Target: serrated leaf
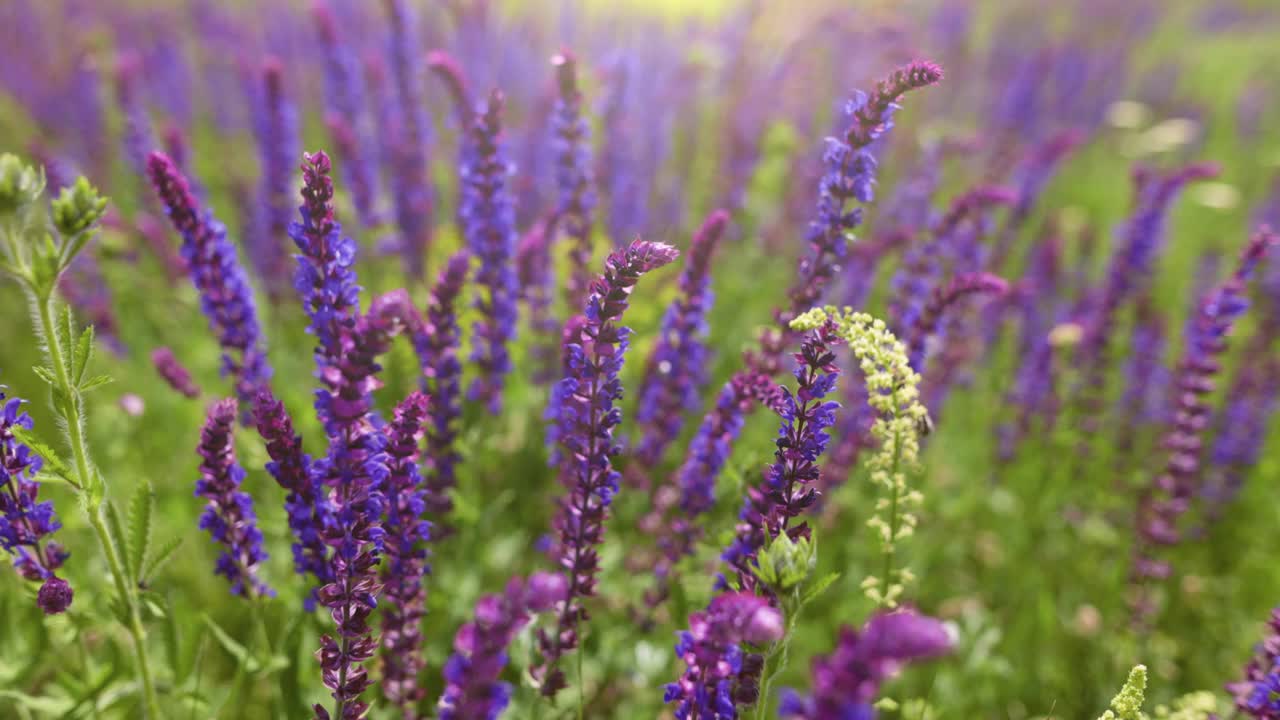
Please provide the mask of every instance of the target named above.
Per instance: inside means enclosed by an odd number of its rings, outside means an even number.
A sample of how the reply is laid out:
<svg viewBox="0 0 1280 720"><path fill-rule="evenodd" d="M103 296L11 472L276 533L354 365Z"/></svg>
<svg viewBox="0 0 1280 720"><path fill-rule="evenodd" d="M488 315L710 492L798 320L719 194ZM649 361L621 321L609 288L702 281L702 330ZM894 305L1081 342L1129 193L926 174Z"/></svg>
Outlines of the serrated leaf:
<svg viewBox="0 0 1280 720"><path fill-rule="evenodd" d="M837 572L831 572L814 583L812 587L807 590L801 601L802 605L806 604L820 595L824 592L840 577L841 573Z"/></svg>
<svg viewBox="0 0 1280 720"><path fill-rule="evenodd" d="M112 377L104 374L95 376L80 384L79 389L82 394L114 381Z"/></svg>
<svg viewBox="0 0 1280 720"><path fill-rule="evenodd" d="M129 537L128 551L131 557L131 565L137 574L133 577L138 582L143 581L142 570L147 564L152 532L152 514L154 503L154 494L150 481L144 480L136 490L128 509Z"/></svg>
<svg viewBox="0 0 1280 720"><path fill-rule="evenodd" d="M149 561L140 574L140 580L145 583L150 581L154 576L172 557L183 542L183 537L176 536L171 538L162 545L156 553L150 557Z"/></svg>
<svg viewBox="0 0 1280 720"><path fill-rule="evenodd" d="M15 439L40 457L44 464L43 470L67 478L71 475L70 470L53 449L35 437L32 431L14 424L10 429Z"/></svg>
<svg viewBox="0 0 1280 720"><path fill-rule="evenodd" d="M224 630L207 614L202 614L203 621L220 645L237 660L239 664L247 670L251 668L256 668L256 663L247 649L233 638Z"/></svg>
<svg viewBox="0 0 1280 720"><path fill-rule="evenodd" d="M131 579L137 576L131 564L132 559L129 553L125 535L123 531L124 526L119 512L114 503L106 503L107 511L107 523L112 542L116 547L117 552L123 565L123 570L127 578Z"/></svg>
<svg viewBox="0 0 1280 720"><path fill-rule="evenodd" d="M33 372L50 386L54 388L58 387L58 382L52 370L44 366L38 365L32 367Z"/></svg>
<svg viewBox="0 0 1280 720"><path fill-rule="evenodd" d="M82 384L85 373L93 356L94 350L95 331L93 325L88 325L80 337L75 349L75 354L73 360L75 383L78 385Z"/></svg>

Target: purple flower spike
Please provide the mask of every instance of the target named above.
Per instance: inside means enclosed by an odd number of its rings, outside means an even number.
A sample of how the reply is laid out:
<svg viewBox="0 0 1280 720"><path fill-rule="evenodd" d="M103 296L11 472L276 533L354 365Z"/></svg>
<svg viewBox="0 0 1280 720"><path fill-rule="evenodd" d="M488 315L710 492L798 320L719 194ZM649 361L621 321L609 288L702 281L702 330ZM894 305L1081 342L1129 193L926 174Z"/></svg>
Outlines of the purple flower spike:
<svg viewBox="0 0 1280 720"><path fill-rule="evenodd" d="M233 594L244 596L273 596L274 592L257 577L257 566L268 558L262 546L263 537L257 525L251 496L239 489L246 473L236 460L232 434L238 407L234 398L226 398L211 405L201 436L198 453L203 459L199 469L200 477L195 486L195 495L206 499L208 503L200 519L200 528L208 531L214 541L226 547L218 559L216 572L229 580Z"/></svg>
<svg viewBox="0 0 1280 720"><path fill-rule="evenodd" d="M637 417L643 432L634 456L639 485L648 486L646 474L660 463L668 447L681 433L685 412L696 408L707 381L708 350L705 345L707 317L713 302L710 273L712 256L730 220L726 210L716 210L710 214L693 238L687 262L678 282L679 294L664 314L658 341L646 362L646 375L640 390Z"/></svg>
<svg viewBox="0 0 1280 720"><path fill-rule="evenodd" d="M47 539L61 527L51 501L37 501L40 485L35 479L42 466L42 459L14 437L14 428L30 430L33 424L29 415L22 411L23 399L5 397L5 386L0 386L0 546L14 557L14 567L24 579L42 583L36 602L46 614L55 614L65 611L72 601L73 592L69 585L55 574L70 555L58 544Z"/></svg>
<svg viewBox="0 0 1280 720"><path fill-rule="evenodd" d="M454 57L443 51L435 50L428 52L426 59L427 67L438 77L449 93L454 105L459 127L464 129L471 125L474 106L471 99L468 82L461 66Z"/></svg>
<svg viewBox="0 0 1280 720"><path fill-rule="evenodd" d="M779 411L782 421L777 441L774 461L765 472L763 482L748 489L739 517L735 539L721 557L736 573L738 587L753 588L756 584L752 569L758 552L769 539L785 533L793 539L810 536L807 523L791 526L790 521L805 512L817 501L820 472L817 462L829 443L829 428L835 423L835 412L840 404L823 399L834 389L838 375L832 347L840 342L834 323L828 321L808 335L795 355L797 388L794 395L783 386ZM725 584L722 579L718 584L722 589Z"/></svg>
<svg viewBox="0 0 1280 720"><path fill-rule="evenodd" d="M1176 544L1184 537L1178 526L1181 517L1188 511L1198 488L1201 472L1201 454L1211 410L1205 397L1213 391L1222 368L1220 359L1227 348L1227 338L1236 322L1248 307L1248 283L1257 266L1278 238L1265 227L1254 235L1243 252L1236 270L1228 280L1203 298L1175 379L1174 407L1162 443L1168 454L1167 464L1139 499L1136 522L1138 537L1134 551L1131 580L1139 586L1133 604L1135 620L1144 624L1155 612L1149 589L1150 581L1164 579L1172 573L1171 565L1157 556L1160 548Z"/></svg>
<svg viewBox="0 0 1280 720"><path fill-rule="evenodd" d="M512 686L499 680L508 659L507 649L514 636L529 622L531 613L545 611L564 601L567 591L564 576L547 573L535 573L526 581L520 578L512 578L502 595L487 595L481 598L476 606L474 619L459 629L454 639L454 652L444 666L445 688L437 706L439 720L496 720L510 702Z"/></svg>
<svg viewBox="0 0 1280 720"><path fill-rule="evenodd" d="M391 170L396 222L400 232L401 250L408 275L415 280L424 277L426 256L433 230L433 200L428 180L426 149L430 141L429 121L421 95L421 64L413 18L404 0L385 0L390 31L389 46L389 64L394 83L396 110L394 120L386 130L389 136Z"/></svg>
<svg viewBox="0 0 1280 720"><path fill-rule="evenodd" d="M547 383L554 380L556 351L560 344L554 341L556 334L561 328L552 310L554 295L551 258L549 244L554 236L557 216L553 216L535 223L521 239L517 247L516 259L519 299L525 304L528 317L528 327L534 335L535 340L530 352L535 383Z"/></svg>
<svg viewBox="0 0 1280 720"><path fill-rule="evenodd" d="M1280 627L1280 607L1271 611L1263 638L1245 669L1245 680L1225 686L1233 697L1236 709L1247 716L1259 720L1275 720L1280 717L1280 707L1276 706L1275 698L1280 691Z"/></svg>
<svg viewBox="0 0 1280 720"><path fill-rule="evenodd" d="M713 599L707 610L690 615L690 629L681 633L675 650L687 667L679 680L666 686L664 702L677 704L674 716L679 720L730 720L738 717L737 707L745 698L741 697L743 688L735 688L736 678L754 662L744 657L742 644L765 645L782 638L786 623L781 612L770 604L769 599L746 592L734 592L719 595Z"/></svg>
<svg viewBox="0 0 1280 720"><path fill-rule="evenodd" d="M146 172L149 154L159 148L144 100L141 96L141 88L139 84L139 75L141 68L141 58L136 52L130 51L123 54L118 60L116 70L116 98L124 119L123 138L125 160L138 173Z"/></svg>
<svg viewBox="0 0 1280 720"><path fill-rule="evenodd" d="M556 182L559 194L558 204L559 224L569 237L571 270L566 285L566 297L570 307L578 308L586 297L590 275L592 215L596 199L590 147L590 128L583 116L583 98L577 81L577 60L567 48L551 59L555 69L559 91L552 117L553 145L556 162Z"/></svg>
<svg viewBox="0 0 1280 720"><path fill-rule="evenodd" d="M428 398L420 392L413 392L396 408L393 420L387 430L388 475L385 485L387 507L385 551L388 561L382 569L382 581L388 605L384 605L382 616L382 688L384 696L409 716L424 694L417 677L425 666L420 625L425 612L424 578L428 572L426 543L429 539L430 525L423 517L426 507L417 462L418 440L428 413Z"/></svg>
<svg viewBox="0 0 1280 720"><path fill-rule="evenodd" d="M428 418L426 432L425 500L427 511L437 523L433 535L437 540L449 533L449 527L441 520L451 512L453 505L450 495L456 483L455 468L461 458L456 448L457 424L461 416L461 364L457 358L460 333L456 313L456 304L469 270L470 256L464 251L460 251L450 258L432 289L425 320L414 332L413 342L418 355L423 376L423 387L429 394Z"/></svg>
<svg viewBox="0 0 1280 720"><path fill-rule="evenodd" d="M366 227L375 224L378 219L375 204L378 193L378 174L376 164L376 148L368 112L361 69L353 52L340 38L336 21L330 8L321 2L315 5L312 12L320 38L325 60L326 123L343 160L344 179L350 189L354 206L360 223Z"/></svg>
<svg viewBox="0 0 1280 720"><path fill-rule="evenodd" d="M295 571L300 575L314 577L318 584L303 602L308 613L315 609L318 588L332 581L332 571L324 538L325 529L334 522L333 509L326 494L311 471L312 459L302 451L302 439L295 431L292 421L283 405L267 389L256 395L253 413L254 422L271 459L265 468L287 493L285 504L289 526L294 536L292 550Z"/></svg>
<svg viewBox="0 0 1280 720"><path fill-rule="evenodd" d="M596 548L602 541L609 506L618 489L618 473L612 468L612 458L621 452L612 435L622 418L617 403L623 395L619 375L627 348L630 329L618 324L628 306L632 289L643 274L671 263L679 254L674 247L636 239L629 246L614 251L606 260L604 274L592 283L585 311L578 330L566 345L566 374L558 385L552 413L561 452L561 471L569 494L560 500L554 528L558 536L558 563L567 575L568 589L554 629L539 631L538 643L544 662L534 670L544 694L550 696L565 685L563 672L557 667L561 655L577 646L576 626L587 615L581 599L594 596L599 566Z"/></svg>
<svg viewBox="0 0 1280 720"><path fill-rule="evenodd" d="M924 306L915 324L909 331L908 349L911 366L917 372L922 372L926 357L927 343L938 334L940 321L948 309L966 296L978 294L1002 295L1008 292L1010 286L1003 278L987 273L965 273L955 277L945 284L935 288L928 301Z"/></svg>
<svg viewBox="0 0 1280 720"><path fill-rule="evenodd" d="M472 326L475 337L471 359L478 366L479 374L468 390L470 399L482 401L492 415L501 413L504 378L512 369L507 345L515 338L518 313L514 261L516 238L514 204L507 184L513 169L506 160L501 137L502 94L495 90L485 105L476 112L468 131L461 174L463 185L460 215L469 250L480 262L476 277L477 294L474 303L482 318Z"/></svg>
<svg viewBox="0 0 1280 720"><path fill-rule="evenodd" d="M185 178L166 155L153 151L146 161L151 182L164 205L173 226L183 237L182 252L194 285L201 295L201 305L222 348L223 372L235 377L237 396L248 403L271 376L251 289L243 267L238 261L235 247L226 236L226 229L209 211L201 209Z"/></svg>
<svg viewBox="0 0 1280 720"><path fill-rule="evenodd" d="M836 649L829 655L815 658L812 665L812 688L810 697L802 697L793 691L784 692L779 709L779 716L793 720L825 720L837 718L852 720L874 720L873 704L883 683L897 674L905 664L938 657L952 651L953 642L942 622L907 609L897 611L873 616L859 632L848 626L842 629Z"/></svg>
<svg viewBox="0 0 1280 720"><path fill-rule="evenodd" d="M167 347L158 347L151 353L151 360L157 372L171 388L188 398L195 398L199 396L200 390L195 384L189 372L175 356L171 349Z"/></svg>
<svg viewBox="0 0 1280 720"><path fill-rule="evenodd" d="M256 111L260 116L256 122L262 173L254 215L253 234L247 241L250 256L270 298L275 303L282 298L288 286L289 264L286 239L292 213L292 193L296 159L299 153L299 142L296 111L285 95L282 64L277 58L268 58L262 67L263 89Z"/></svg>

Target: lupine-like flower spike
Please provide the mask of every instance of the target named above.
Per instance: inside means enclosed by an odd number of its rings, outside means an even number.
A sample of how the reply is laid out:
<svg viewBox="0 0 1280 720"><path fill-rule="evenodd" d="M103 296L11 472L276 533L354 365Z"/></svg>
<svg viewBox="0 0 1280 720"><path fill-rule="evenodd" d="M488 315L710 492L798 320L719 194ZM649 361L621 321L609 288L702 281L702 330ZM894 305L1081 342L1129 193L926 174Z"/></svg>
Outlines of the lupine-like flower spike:
<svg viewBox="0 0 1280 720"><path fill-rule="evenodd" d="M169 347L158 347L151 353L151 360L157 372L166 383L173 389L188 398L195 398L199 396L200 390L195 384L189 372L176 357Z"/></svg>
<svg viewBox="0 0 1280 720"><path fill-rule="evenodd" d="M557 207L559 227L563 228L571 244L569 253L571 269L566 285L566 298L571 308L580 307L587 296L592 251L591 232L596 195L590 152L590 128L583 115L583 99L578 83L576 59L570 51L564 50L553 58L559 92L553 113L553 147L556 160L556 182L559 194Z"/></svg>
<svg viewBox="0 0 1280 720"><path fill-rule="evenodd" d="M1168 453L1168 462L1139 499L1136 521L1137 537L1130 577L1136 585L1132 606L1135 622L1143 626L1156 611L1149 590L1150 581L1167 578L1172 571L1168 562L1156 556L1160 548L1178 543L1184 535L1177 525L1193 501L1200 480L1202 449L1211 409L1205 398L1213 390L1221 370L1221 357L1227 348L1227 336L1248 307L1248 283L1257 267L1277 238L1269 229L1263 228L1250 239L1232 276L1223 284L1203 298L1175 378L1175 405L1162 444Z"/></svg>
<svg viewBox="0 0 1280 720"><path fill-rule="evenodd" d="M338 149L346 182L360 223L367 227L378 221L375 203L378 193L377 150L368 116L361 68L352 50L340 38L336 21L330 8L321 1L313 7L312 14L317 26L325 61L326 123Z"/></svg>
<svg viewBox="0 0 1280 720"><path fill-rule="evenodd" d="M324 537L325 529L334 522L333 509L324 490L311 471L312 459L302 451L302 439L296 432L284 405L267 390L263 390L255 398L253 413L254 422L271 459L265 468L287 493L285 504L290 529L294 536L291 548L296 572L301 576L312 575L318 584L305 598L304 607L309 613L315 609L318 588L332 581L332 570Z"/></svg>
<svg viewBox="0 0 1280 720"><path fill-rule="evenodd" d="M387 429L388 476L385 482L387 510L384 528L386 535L384 550L388 560L382 569L382 580L386 601L382 614L382 688L384 696L409 716L424 693L418 684L418 675L425 666L420 625L426 609L423 582L428 571L426 542L430 539L430 524L422 517L426 509L417 462L419 436L428 413L428 398L420 392L413 392L396 408L393 420Z"/></svg>
<svg viewBox="0 0 1280 720"><path fill-rule="evenodd" d="M749 368L774 376L780 371L782 358L794 334L789 327L790 320L820 302L826 286L847 253L850 233L863 222L861 210L848 208L851 201L869 203L873 197L877 162L866 147L893 127L892 117L900 97L908 91L934 84L942 78L942 70L931 63L919 61L908 64L880 82L872 96L858 91L845 109L851 124L843 138L828 138L823 158L825 170L820 183L816 214L807 231L808 250L801 260L797 276L788 293L789 306L775 310L777 326L766 330L761 337L759 350L748 355Z"/></svg>
<svg viewBox="0 0 1280 720"><path fill-rule="evenodd" d="M785 691L779 706L779 716L792 720L870 720L875 717L874 705L882 684L896 675L905 664L949 654L954 642L941 622L908 609L874 615L860 631L848 626L842 628L836 649L828 655L815 658L812 663L810 694L806 697L792 691Z"/></svg>
<svg viewBox="0 0 1280 720"><path fill-rule="evenodd" d="M149 154L161 147L156 139L139 84L139 74L141 70L141 60L136 52L128 51L118 59L116 69L116 98L124 120L123 138L124 148L124 158L137 173L146 172Z"/></svg>
<svg viewBox="0 0 1280 720"><path fill-rule="evenodd" d="M1280 691L1280 607L1271 610L1263 637L1245 668L1244 681L1228 684L1226 688L1233 696L1236 709L1247 716L1259 720L1275 720L1280 717L1280 710L1275 699Z"/></svg>
<svg viewBox="0 0 1280 720"><path fill-rule="evenodd" d="M426 57L427 67L436 75L447 90L454 105L460 131L465 132L472 124L474 109L467 80L461 66L453 56L446 52L438 50L429 51Z"/></svg>
<svg viewBox="0 0 1280 720"><path fill-rule="evenodd" d="M773 462L767 469L762 483L748 489L736 529L736 537L721 557L736 572L736 585L741 588L755 588L753 569L757 553L771 539L785 533L793 540L810 535L807 523L791 526L791 520L806 512L817 500L817 484L820 474L817 462L827 446L838 403L824 400L835 386L838 375L832 346L839 341L834 323L827 320L811 330L795 355L797 388L793 395L784 385L782 391L780 413L782 419Z"/></svg>
<svg viewBox="0 0 1280 720"><path fill-rule="evenodd" d="M245 272L238 260L235 247L226 236L226 228L208 211L202 209L192 193L185 178L164 153L152 152L148 159L148 173L174 227L183 236L182 253L193 282L201 297L201 305L222 348L223 372L235 377L237 396L248 403L271 375L251 289Z"/></svg>
<svg viewBox="0 0 1280 720"><path fill-rule="evenodd" d="M396 118L390 127L393 137L389 138L396 222L401 235L401 249L407 272L412 279L420 279L424 276L426 255L433 230L433 199L428 182L426 149L430 140L429 122L422 99L421 65L413 18L404 0L385 0L389 24L389 63L394 81L396 102Z"/></svg>
<svg viewBox="0 0 1280 720"><path fill-rule="evenodd" d="M449 529L443 519L452 511L453 503L450 495L456 483L455 468L461 458L456 447L457 424L461 416L461 364L457 356L460 334L456 312L456 304L469 270L470 257L464 250L451 256L432 289L424 323L414 330L413 341L421 366L423 387L428 394L428 419L426 424L425 483L425 502L427 511L434 521L433 538L439 540Z"/></svg>
<svg viewBox="0 0 1280 720"><path fill-rule="evenodd" d="M468 131L461 175L463 184L460 214L469 250L480 262L476 277L477 294L474 303L482 318L473 325L474 340L471 358L480 371L468 390L469 398L483 402L491 414L500 414L505 377L512 369L507 345L515 338L518 315L514 261L516 238L514 206L508 184L512 169L506 159L501 137L502 94L494 90L486 105L476 112Z"/></svg>
<svg viewBox="0 0 1280 720"><path fill-rule="evenodd" d="M668 447L681 433L685 412L696 408L707 381L708 350L705 345L707 315L713 303L710 272L714 251L729 222L727 210L716 210L709 215L694 236L684 269L679 279L679 294L664 313L658 340L646 363L646 374L639 393L637 420L643 433L633 457L640 484L648 486L648 479L643 477L660 463Z"/></svg>
<svg viewBox="0 0 1280 720"><path fill-rule="evenodd" d="M259 153L263 170L258 193L253 236L247 239L251 258L269 296L274 303L282 298L288 286L289 262L286 237L288 233L292 211L291 201L296 158L300 154L296 111L284 92L283 69L279 59L268 58L263 67L263 89L257 114Z"/></svg>
<svg viewBox="0 0 1280 720"><path fill-rule="evenodd" d="M218 559L216 572L229 580L233 594L254 598L275 593L258 578L257 567L268 558L262 546L263 537L257 525L251 497L240 489L245 472L236 459L232 434L237 412L237 402L231 397L216 402L211 406L201 436L198 452L202 459L194 495L207 499L207 505L200 519L200 528L208 531L214 541L225 547Z"/></svg>
<svg viewBox="0 0 1280 720"><path fill-rule="evenodd" d="M42 459L14 437L14 429L30 430L33 424L29 415L22 411L23 400L15 397L6 397L4 386L0 386L0 546L14 557L14 567L24 579L41 583L36 602L47 615L64 612L72 602L73 592L69 584L55 573L70 555L57 543L48 539L60 526L51 501L37 500L40 485L35 479L42 466Z"/></svg>
<svg viewBox="0 0 1280 720"><path fill-rule="evenodd" d="M534 338L530 353L533 366L532 375L535 382L548 383L555 379L555 359L560 345L556 340L556 334L561 328L552 310L554 294L550 245L556 230L558 214L548 218L535 222L518 243L516 254L517 275L520 300L525 304L528 317L527 325Z"/></svg>
<svg viewBox="0 0 1280 720"><path fill-rule="evenodd" d="M609 506L618 489L618 473L612 468L612 458L621 452L612 434L622 418L617 404L623 393L619 378L631 330L618 324L628 306L632 290L641 276L673 261L679 253L672 246L635 239L629 246L614 251L606 260L604 274L592 283L583 320L573 341L566 343L566 374L558 386L551 419L558 425L558 441L563 451L560 458L568 495L561 499L553 528L558 536L558 563L567 575L567 592L554 629L539 631L538 644L544 658L535 672L544 694L552 695L564 685L564 674L557 666L561 655L577 646L576 628L587 615L581 600L594 595L599 567L596 547L601 543Z"/></svg>
<svg viewBox="0 0 1280 720"><path fill-rule="evenodd" d="M527 580L517 577L509 581L502 595L486 595L477 602L474 619L461 627L455 636L453 653L444 666L445 687L437 706L439 720L468 720L474 718L497 719L508 705L512 694L512 686L499 680L508 660L507 650L513 638L531 620L531 614L549 610L565 600L566 584L563 575L537 572Z"/></svg>
<svg viewBox="0 0 1280 720"><path fill-rule="evenodd" d="M927 343L939 332L939 323L947 309L959 302L964 297L976 294L1001 295L1009 291L1008 283L1000 277L987 273L964 273L953 278L948 282L935 288L913 327L909 329L909 360L912 367L916 372L922 372L926 357Z"/></svg>
<svg viewBox="0 0 1280 720"><path fill-rule="evenodd" d="M747 592L721 593L714 598L706 610L690 615L690 629L681 633L675 650L687 667L680 679L666 686L664 702L676 703L675 716L678 720L731 720L738 717L737 705L754 703L754 698L744 698L735 683L739 676L754 669L750 665L758 663L758 655L748 659L743 654L743 643L759 646L778 641L785 633L785 621L781 612L770 604L769 599Z"/></svg>

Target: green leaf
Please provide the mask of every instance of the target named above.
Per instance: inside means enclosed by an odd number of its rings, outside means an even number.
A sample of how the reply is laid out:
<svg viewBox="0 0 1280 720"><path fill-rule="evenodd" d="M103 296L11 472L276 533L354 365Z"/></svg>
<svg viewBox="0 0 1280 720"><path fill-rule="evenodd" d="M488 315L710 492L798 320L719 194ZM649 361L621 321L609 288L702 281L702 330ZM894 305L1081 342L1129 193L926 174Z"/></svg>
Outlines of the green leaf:
<svg viewBox="0 0 1280 720"><path fill-rule="evenodd" d="M119 511L113 503L106 502L107 511L106 516L109 534L124 567L123 570L130 583L137 576L131 564L132 559L129 553L123 528L124 526Z"/></svg>
<svg viewBox="0 0 1280 720"><path fill-rule="evenodd" d="M28 710L47 715L57 715L64 714L72 706L72 702L66 698L36 697L16 690L0 689L0 698L6 698Z"/></svg>
<svg viewBox="0 0 1280 720"><path fill-rule="evenodd" d="M801 601L801 605L805 605L823 593L840 577L841 573L837 572L831 572L813 584L813 586L807 590Z"/></svg>
<svg viewBox="0 0 1280 720"><path fill-rule="evenodd" d="M248 671L256 670L257 664L253 659L249 651L226 632L207 614L202 614L203 621L220 645L231 655L236 659L238 663Z"/></svg>
<svg viewBox="0 0 1280 720"><path fill-rule="evenodd" d="M81 393L85 393L103 385L113 382L113 377L104 374L93 377L79 385L79 389Z"/></svg>
<svg viewBox="0 0 1280 720"><path fill-rule="evenodd" d="M146 567L152 532L152 514L154 503L154 493L150 482L144 479L132 497L128 512L129 536L128 550L131 557L131 567L139 574L134 576L135 581L140 582L144 579L141 575L142 569Z"/></svg>
<svg viewBox="0 0 1280 720"><path fill-rule="evenodd" d="M140 574L140 581L147 584L154 576L172 557L183 542L182 536L174 536L160 546L159 550L150 557L149 561Z"/></svg>
<svg viewBox="0 0 1280 720"><path fill-rule="evenodd" d="M14 425L10 429L15 439L35 453L43 460L44 466L43 470L68 479L71 473L69 468L52 448L36 438L33 432L25 428Z"/></svg>
<svg viewBox="0 0 1280 720"><path fill-rule="evenodd" d="M85 372L93 356L94 350L95 331L93 325L89 325L80 336L79 340L75 347L73 362L74 382L78 385L82 384Z"/></svg>
<svg viewBox="0 0 1280 720"><path fill-rule="evenodd" d="M38 365L32 367L34 373L52 387L57 389L58 385L58 382L53 371L44 366Z"/></svg>
<svg viewBox="0 0 1280 720"><path fill-rule="evenodd" d="M301 687L298 676L298 667L287 668L279 680L282 700L285 706L287 716L302 716L309 706L302 694ZM294 613L293 618L284 636L279 648L285 658L293 659L298 656L301 646L304 614Z"/></svg>

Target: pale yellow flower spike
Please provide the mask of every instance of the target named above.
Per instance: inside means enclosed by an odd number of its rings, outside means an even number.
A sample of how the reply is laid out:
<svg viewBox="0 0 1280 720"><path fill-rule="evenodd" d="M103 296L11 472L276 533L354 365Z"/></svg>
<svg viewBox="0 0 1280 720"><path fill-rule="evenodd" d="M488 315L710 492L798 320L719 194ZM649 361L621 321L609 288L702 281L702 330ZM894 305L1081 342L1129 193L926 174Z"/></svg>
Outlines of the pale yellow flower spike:
<svg viewBox="0 0 1280 720"><path fill-rule="evenodd" d="M1143 665L1137 665L1132 669L1124 686L1111 702L1111 708L1104 713L1099 720L1144 720L1145 716L1142 711L1147 680L1147 668Z"/></svg>

